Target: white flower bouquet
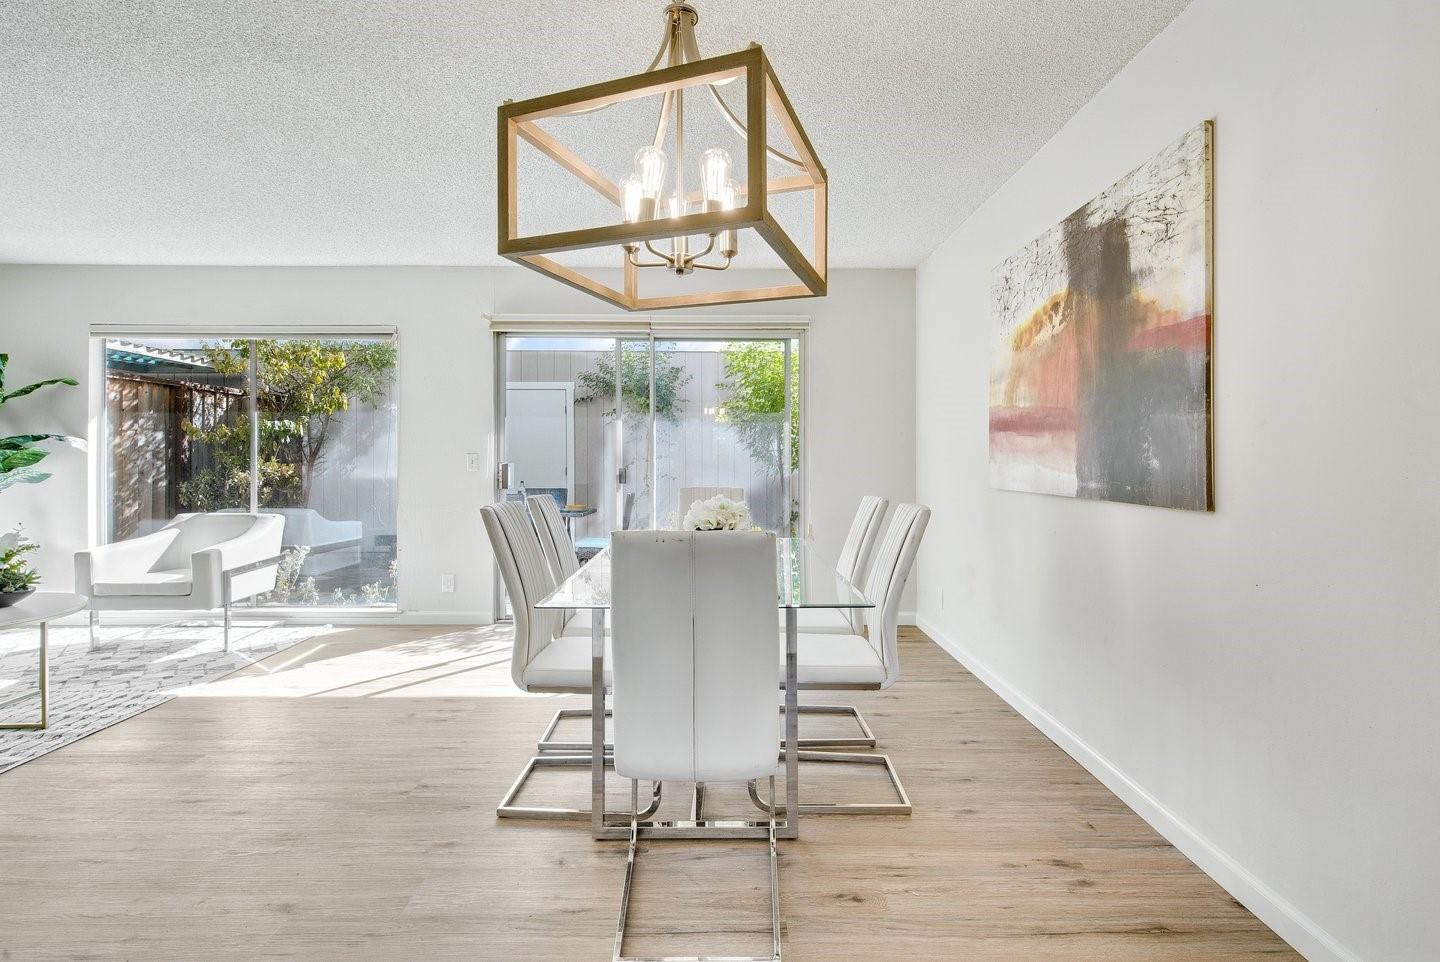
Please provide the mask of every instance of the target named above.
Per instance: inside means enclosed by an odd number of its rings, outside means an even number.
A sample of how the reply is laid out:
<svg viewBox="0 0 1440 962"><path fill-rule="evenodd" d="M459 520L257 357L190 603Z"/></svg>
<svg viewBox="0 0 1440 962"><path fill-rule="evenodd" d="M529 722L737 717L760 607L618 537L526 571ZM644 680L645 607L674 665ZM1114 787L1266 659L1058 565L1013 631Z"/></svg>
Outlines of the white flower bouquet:
<svg viewBox="0 0 1440 962"><path fill-rule="evenodd" d="M752 527L750 514L747 505L741 501L736 501L722 495L718 495L711 498L694 502L686 513L680 526L682 530L720 531L725 530L748 530Z"/></svg>

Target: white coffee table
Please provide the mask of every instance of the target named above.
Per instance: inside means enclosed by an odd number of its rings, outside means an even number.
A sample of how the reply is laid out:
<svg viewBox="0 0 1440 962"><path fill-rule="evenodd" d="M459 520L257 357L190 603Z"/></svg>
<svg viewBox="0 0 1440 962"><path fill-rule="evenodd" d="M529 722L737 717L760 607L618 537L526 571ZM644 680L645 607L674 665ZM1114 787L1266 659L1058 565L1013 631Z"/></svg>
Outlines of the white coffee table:
<svg viewBox="0 0 1440 962"><path fill-rule="evenodd" d="M83 595L59 592L38 592L15 605L0 609L0 630L25 627L38 624L40 629L39 664L40 718L38 722L18 723L0 723L0 730L33 730L46 728L48 724L48 622L84 610L89 600Z"/></svg>

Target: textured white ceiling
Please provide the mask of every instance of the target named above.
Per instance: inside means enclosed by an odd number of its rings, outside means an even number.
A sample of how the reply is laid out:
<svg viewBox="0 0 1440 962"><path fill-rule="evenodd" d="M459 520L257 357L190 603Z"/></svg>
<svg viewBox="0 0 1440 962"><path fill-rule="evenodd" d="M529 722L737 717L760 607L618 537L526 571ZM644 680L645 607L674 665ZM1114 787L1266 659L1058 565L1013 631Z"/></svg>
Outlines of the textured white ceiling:
<svg viewBox="0 0 1440 962"><path fill-rule="evenodd" d="M662 0L327 0L6 0L0 7L0 261L189 264L502 264L495 254L494 113L497 104L635 72L646 65L660 38ZM830 175L832 266L914 266L1182 9L1188 0L958 0L935 2L700 0L699 40L708 55L763 42Z"/></svg>

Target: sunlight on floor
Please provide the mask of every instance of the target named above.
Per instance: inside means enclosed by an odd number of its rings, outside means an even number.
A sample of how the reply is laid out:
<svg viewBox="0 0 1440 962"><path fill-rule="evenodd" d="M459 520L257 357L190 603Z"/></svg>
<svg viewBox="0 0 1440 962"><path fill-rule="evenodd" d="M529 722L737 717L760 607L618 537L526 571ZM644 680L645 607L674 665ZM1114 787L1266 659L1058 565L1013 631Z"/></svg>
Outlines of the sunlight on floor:
<svg viewBox="0 0 1440 962"><path fill-rule="evenodd" d="M317 636L219 680L183 690L180 697L338 697L361 698L420 697L527 697L513 685L510 673L512 634L508 624L470 627L428 626L333 627Z"/></svg>

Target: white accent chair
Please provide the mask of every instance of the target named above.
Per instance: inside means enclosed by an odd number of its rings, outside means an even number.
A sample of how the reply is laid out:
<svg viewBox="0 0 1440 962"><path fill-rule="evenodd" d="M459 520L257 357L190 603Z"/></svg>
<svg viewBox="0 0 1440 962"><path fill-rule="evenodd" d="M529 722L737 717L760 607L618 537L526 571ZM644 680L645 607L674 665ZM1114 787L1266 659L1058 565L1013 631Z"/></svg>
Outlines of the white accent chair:
<svg viewBox="0 0 1440 962"><path fill-rule="evenodd" d="M232 603L274 589L285 521L278 514L215 512L181 514L150 534L75 553L75 590L89 597L91 643L101 610L224 611L224 648L228 652Z"/></svg>
<svg viewBox="0 0 1440 962"><path fill-rule="evenodd" d="M538 535L522 503L512 501L483 506L480 511L511 605L514 630L511 658L512 682L523 691L533 693L591 693L591 624L565 620L566 612L559 609L537 609L533 607L552 592L557 584L547 563ZM529 818L589 818L589 809L522 806L515 803L525 783L537 767L588 767L592 763L590 742L560 743L550 739L561 718L575 716L591 717L588 709L563 709L556 713L537 746L541 753L531 758L496 810L500 817ZM607 654L605 684L609 685L610 669ZM567 754L543 754L558 750Z"/></svg>
<svg viewBox="0 0 1440 962"><path fill-rule="evenodd" d="M773 953L750 959L767 962L780 959L777 856L775 838L775 775L780 729L774 674L778 645L773 627L776 598L774 537L762 532L616 531L612 543L612 586L615 771L631 781L630 842L612 958L621 961L631 887L640 838L701 838L709 836L769 838ZM756 780L769 778L769 813L764 821L707 822L699 810L704 782L747 781L754 797ZM696 784L692 821L647 823L639 809L639 780L691 782Z"/></svg>
<svg viewBox="0 0 1440 962"><path fill-rule="evenodd" d="M898 617L902 596L931 513L929 508L914 503L897 505L884 536L877 548L863 592L876 607L861 610L865 627L864 633L841 634L832 632L799 631L797 638L798 688L810 691L882 690L890 687L899 678ZM884 754L814 751L801 751L801 761L884 764L900 801L896 803L833 804L813 802L800 805L801 815L850 814L910 814L911 804L890 758ZM797 747L803 749L817 744L874 746L874 735L854 707L802 706L802 711L846 710L854 713L864 735L863 739L799 739Z"/></svg>

